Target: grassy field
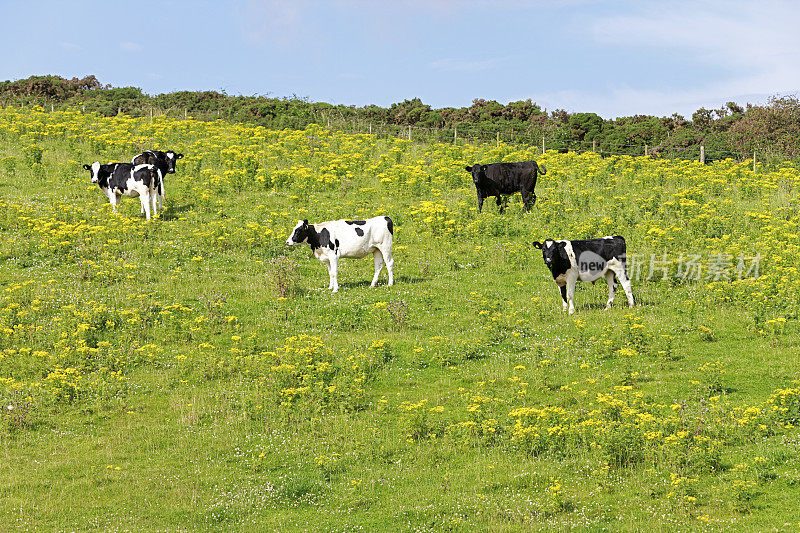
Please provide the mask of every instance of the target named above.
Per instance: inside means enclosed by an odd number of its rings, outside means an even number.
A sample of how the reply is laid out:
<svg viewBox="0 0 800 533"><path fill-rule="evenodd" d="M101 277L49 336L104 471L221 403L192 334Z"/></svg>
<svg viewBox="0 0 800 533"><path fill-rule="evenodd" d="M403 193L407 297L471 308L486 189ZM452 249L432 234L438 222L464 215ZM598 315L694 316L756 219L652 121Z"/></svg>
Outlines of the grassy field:
<svg viewBox="0 0 800 533"><path fill-rule="evenodd" d="M795 530L800 528L800 384L800 279L797 272L800 172L792 166L765 168L728 160L705 166L693 162L553 153L512 145L430 145L331 132L314 126L302 131L271 131L241 124L164 119L103 118L79 113L6 108L0 116L0 530L390 530ZM372 258L341 262L339 294L327 292L327 272L306 247L286 248L284 242L298 219L364 218L388 214L395 221L395 286L370 288ZM613 234L626 237L637 307L628 309L620 289L614 308L605 312L605 283L578 285L575 316L563 314L557 289L532 242L552 238L587 238ZM187 155L167 180L166 210L154 221L140 219L138 199L125 198L116 216L81 164L124 161L145 148L175 149ZM539 202L525 215L517 194L502 217L490 201L479 215L467 163L535 159L549 169L536 188Z"/></svg>

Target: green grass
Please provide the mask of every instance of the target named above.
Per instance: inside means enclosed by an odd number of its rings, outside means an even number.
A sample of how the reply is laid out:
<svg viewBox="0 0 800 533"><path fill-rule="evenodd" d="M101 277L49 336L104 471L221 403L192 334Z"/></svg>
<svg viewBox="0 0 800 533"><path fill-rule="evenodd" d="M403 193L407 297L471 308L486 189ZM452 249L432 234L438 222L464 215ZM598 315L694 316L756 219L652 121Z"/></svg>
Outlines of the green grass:
<svg viewBox="0 0 800 533"><path fill-rule="evenodd" d="M765 168L759 176L730 161L710 167L639 159L547 154L536 209L523 216L518 195L501 217L492 203L479 215L464 164L476 161L528 159L536 154L505 146L429 146L323 132L272 132L244 126L38 113L23 117L5 109L0 122L0 327L0 407L0 522L6 530L486 530L794 530L798 524L800 434L794 424L798 402L798 284L791 267L797 251L797 170ZM762 254L762 278L738 283L634 280L637 308L628 310L620 287L613 309L605 311L605 283L578 285L575 316L562 314L559 293L532 242L547 237L581 238L622 233L630 250L648 260L651 253ZM307 248L282 246L297 219L359 218L388 213L395 221L396 286L369 288L373 259L342 261L337 295L325 290L328 274ZM167 182L167 211L151 223L138 218L138 200L126 198L117 217L78 166L84 162L129 159L132 147L148 142L188 154ZM522 408L551 409L542 437L521 436L535 424L512 411ZM787 415L771 411L767 402L778 389L790 389ZM42 147L40 168L25 159L32 145ZM656 441L645 440L646 431L663 431Z"/></svg>

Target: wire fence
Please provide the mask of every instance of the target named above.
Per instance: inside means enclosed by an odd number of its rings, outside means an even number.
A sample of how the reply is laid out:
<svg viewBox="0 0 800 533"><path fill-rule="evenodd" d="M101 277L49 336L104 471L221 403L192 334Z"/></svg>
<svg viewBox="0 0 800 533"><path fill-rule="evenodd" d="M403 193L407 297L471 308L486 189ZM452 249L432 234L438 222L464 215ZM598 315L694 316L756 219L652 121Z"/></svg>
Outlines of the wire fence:
<svg viewBox="0 0 800 533"><path fill-rule="evenodd" d="M548 150L554 150L562 153L571 152L593 152L603 156L618 155L639 156L675 159L695 160L705 163L731 158L742 162L752 160L753 164L773 165L788 162L800 165L800 157L766 151L760 154L756 152L747 152L725 149L707 149L703 144L687 146L632 144L578 140L536 133L489 130L471 127L433 128L381 124L357 123L327 123L329 129L357 134L370 134L378 136L392 136L422 143L429 142L484 144L489 143L515 145L538 148L543 153Z"/></svg>

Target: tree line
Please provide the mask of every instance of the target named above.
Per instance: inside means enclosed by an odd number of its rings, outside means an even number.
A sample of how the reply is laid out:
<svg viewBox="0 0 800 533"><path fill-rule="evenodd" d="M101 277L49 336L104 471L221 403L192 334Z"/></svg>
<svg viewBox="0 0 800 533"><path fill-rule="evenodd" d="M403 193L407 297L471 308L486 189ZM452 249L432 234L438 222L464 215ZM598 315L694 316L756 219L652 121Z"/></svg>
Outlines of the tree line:
<svg viewBox="0 0 800 533"><path fill-rule="evenodd" d="M475 99L470 107L434 109L417 97L393 104L387 108L374 105L359 107L313 102L301 97L235 96L218 91L180 91L150 96L137 87L114 87L102 84L95 76L68 79L49 75L10 81L0 82L0 102L7 106L40 105L55 108L79 106L84 110L108 116L123 113L135 116L154 114L187 114L203 120L221 119L259 124L272 129L303 128L312 123L341 127L366 124L450 130L442 138L454 138L453 130L467 136L472 132L488 132L548 139L548 148L579 150L592 149L610 154L641 154L642 147L648 146L648 153L697 158L702 145L708 158L747 158L756 153L794 158L800 156L800 102L796 96L774 96L764 105L738 105L731 101L717 109L699 108L689 119L677 114L666 117L638 115L607 120L592 112L570 113L561 109L548 112L529 99L502 104L492 100Z"/></svg>

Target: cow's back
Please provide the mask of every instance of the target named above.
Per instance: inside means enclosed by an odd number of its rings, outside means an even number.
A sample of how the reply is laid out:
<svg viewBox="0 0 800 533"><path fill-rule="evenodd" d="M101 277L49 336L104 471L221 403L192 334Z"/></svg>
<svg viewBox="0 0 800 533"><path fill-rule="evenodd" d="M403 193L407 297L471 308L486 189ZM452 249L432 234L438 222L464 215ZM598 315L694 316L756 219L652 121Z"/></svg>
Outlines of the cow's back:
<svg viewBox="0 0 800 533"><path fill-rule="evenodd" d="M626 244L625 239L621 236L609 236L604 238L594 239L569 241L576 256L576 257L585 252L590 252L596 254L606 260L616 258L624 260L626 252Z"/></svg>
<svg viewBox="0 0 800 533"><path fill-rule="evenodd" d="M535 185L537 176L538 166L535 161L525 161L527 162L504 163L495 163L487 165L486 176L496 184L501 193L510 194L519 191L524 184L526 189L532 190Z"/></svg>
<svg viewBox="0 0 800 533"><path fill-rule="evenodd" d="M152 167L144 165L135 165L128 163L117 163L109 179L109 186L112 190L116 190L123 194L129 193L138 181L141 185L137 185L137 189L142 185L146 188L150 188L152 177Z"/></svg>
<svg viewBox="0 0 800 533"><path fill-rule="evenodd" d="M147 151L140 154L133 158L132 163L134 165L149 164L155 166L157 163L157 158L154 153L150 151Z"/></svg>
<svg viewBox="0 0 800 533"><path fill-rule="evenodd" d="M318 230L327 229L332 239L337 240L341 257L360 258L372 253L375 249L386 245L390 247L393 239L393 233L389 226L388 217L379 216L364 220L337 220L314 225Z"/></svg>
<svg viewBox="0 0 800 533"><path fill-rule="evenodd" d="M133 168L133 165L128 163L117 163L111 173L108 184L110 189L124 191L128 188L128 181L131 177L131 172Z"/></svg>

